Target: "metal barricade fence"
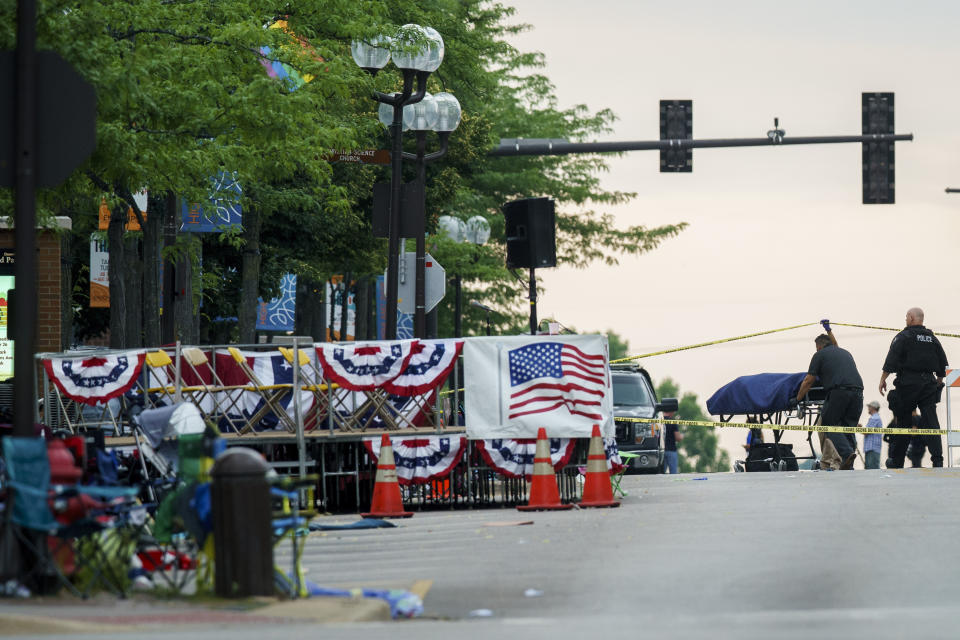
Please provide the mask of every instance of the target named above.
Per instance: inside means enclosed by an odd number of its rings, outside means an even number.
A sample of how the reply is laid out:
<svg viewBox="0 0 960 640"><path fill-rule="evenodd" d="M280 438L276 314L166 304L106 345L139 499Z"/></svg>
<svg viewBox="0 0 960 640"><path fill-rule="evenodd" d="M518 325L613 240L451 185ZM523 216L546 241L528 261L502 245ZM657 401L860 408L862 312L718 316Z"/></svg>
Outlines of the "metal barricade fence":
<svg viewBox="0 0 960 640"><path fill-rule="evenodd" d="M381 390L359 393L339 389L318 377L313 344L295 345L291 348L272 344L184 346L147 350L142 373L130 391L97 406L70 399L51 380L43 367L43 421L53 428L77 432L101 430L116 444L132 445L133 418L139 411L182 400L196 405L205 419L222 430L228 446L247 446L262 452L276 473L284 475L318 474L320 483L315 493L319 509L331 513L353 513L369 507L377 465L363 445L363 437L391 431L394 435L463 435L462 393L459 376L453 376L450 408L444 411L438 394L430 404L422 397L405 400L402 406ZM444 478L401 487L407 507L414 510L499 506L510 507L527 502L528 481L505 476L486 465L473 441L467 441L465 455ZM579 439L569 462L557 475L561 498L565 502L575 501L581 493L577 467L586 460L589 439ZM38 360L113 355L124 352L102 350L38 355ZM289 380L262 376L263 372L284 370L288 364L293 371ZM295 348L301 356L293 363Z"/></svg>
<svg viewBox="0 0 960 640"><path fill-rule="evenodd" d="M420 432L443 430L434 392L410 397L392 396L381 389L350 391L324 380L317 364L314 344L295 344L291 347L272 344L187 346L178 344L172 348L125 351L105 350L37 354L38 361L137 354L145 354L145 361L135 385L125 393L100 404L86 404L70 397L51 381L44 367L41 390L45 422L53 427L74 432L92 428L101 429L113 436L129 436L132 432L132 416L139 411L179 401L189 402L197 406L205 420L214 424L226 435L255 437L265 434L272 436L279 432L294 435L324 430L332 434L348 432L358 433L401 430ZM300 355L294 363L294 350Z"/></svg>

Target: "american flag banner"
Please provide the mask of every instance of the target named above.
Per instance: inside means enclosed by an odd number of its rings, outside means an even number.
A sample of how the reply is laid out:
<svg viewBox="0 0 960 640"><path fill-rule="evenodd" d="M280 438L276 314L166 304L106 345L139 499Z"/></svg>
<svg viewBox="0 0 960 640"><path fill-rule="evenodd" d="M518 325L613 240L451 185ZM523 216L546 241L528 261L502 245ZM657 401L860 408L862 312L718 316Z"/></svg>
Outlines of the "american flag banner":
<svg viewBox="0 0 960 640"><path fill-rule="evenodd" d="M508 351L510 387L509 419L565 408L571 414L584 416L591 420L599 421L603 416L599 413L606 386L606 359L603 354L589 354L571 345L553 342L537 342Z"/></svg>
<svg viewBox="0 0 960 640"><path fill-rule="evenodd" d="M608 349L606 337L601 335L553 335L470 338L464 348L466 428L469 437L479 439L535 437L538 427L545 427L550 437L590 437L593 424L599 424L605 436L613 437L611 377L608 366Z"/></svg>

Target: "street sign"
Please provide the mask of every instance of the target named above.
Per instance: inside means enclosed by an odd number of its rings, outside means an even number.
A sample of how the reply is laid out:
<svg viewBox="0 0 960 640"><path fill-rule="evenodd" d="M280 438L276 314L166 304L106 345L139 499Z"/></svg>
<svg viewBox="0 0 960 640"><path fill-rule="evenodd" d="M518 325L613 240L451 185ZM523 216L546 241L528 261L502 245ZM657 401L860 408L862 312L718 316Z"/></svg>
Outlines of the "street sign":
<svg viewBox="0 0 960 640"><path fill-rule="evenodd" d="M402 200L400 208L401 215L399 237L404 238L415 238L424 233L424 193L422 184L418 179L401 185L401 196ZM374 237L385 238L389 237L390 187L390 182L380 182L373 185L373 207L371 223Z"/></svg>
<svg viewBox="0 0 960 640"><path fill-rule="evenodd" d="M96 97L94 89L57 53L39 50L36 54L37 69L36 124L36 186L41 187L53 187L63 182L94 150L96 141ZM0 187L14 187L16 180L15 152L16 76L15 55L14 51L0 51Z"/></svg>
<svg viewBox="0 0 960 640"><path fill-rule="evenodd" d="M324 157L329 162L342 162L389 165L391 161L390 150L333 150Z"/></svg>
<svg viewBox="0 0 960 640"><path fill-rule="evenodd" d="M415 306L416 256L415 252L404 252L400 257L398 303L398 310L404 313L411 314L415 313ZM428 252L425 256L425 309L428 313L444 298L446 285L445 270Z"/></svg>

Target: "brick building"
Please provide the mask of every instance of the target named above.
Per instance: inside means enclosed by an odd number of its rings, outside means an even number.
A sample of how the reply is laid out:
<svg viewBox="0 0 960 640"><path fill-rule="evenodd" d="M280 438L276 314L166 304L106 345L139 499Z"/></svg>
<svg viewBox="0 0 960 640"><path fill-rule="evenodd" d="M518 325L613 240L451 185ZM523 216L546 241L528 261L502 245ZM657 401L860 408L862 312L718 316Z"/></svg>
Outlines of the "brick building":
<svg viewBox="0 0 960 640"><path fill-rule="evenodd" d="M36 238L37 260L37 317L36 352L59 352L65 350L63 326L61 255L61 233L72 229L72 220L67 217L56 217L52 223L45 227L38 227ZM10 220L4 218L0 223L0 251L15 251L14 229Z"/></svg>

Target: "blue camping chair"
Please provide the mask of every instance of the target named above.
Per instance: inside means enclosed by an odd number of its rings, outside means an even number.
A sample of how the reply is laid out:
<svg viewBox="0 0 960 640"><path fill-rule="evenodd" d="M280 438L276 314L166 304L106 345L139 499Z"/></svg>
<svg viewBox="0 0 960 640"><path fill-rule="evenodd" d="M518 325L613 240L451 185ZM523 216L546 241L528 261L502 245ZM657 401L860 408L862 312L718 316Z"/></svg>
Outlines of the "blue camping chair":
<svg viewBox="0 0 960 640"><path fill-rule="evenodd" d="M46 587L48 578L55 578L57 583L79 597L87 597L99 584L121 596L125 596L126 563L121 564L122 570L114 571L118 558L112 556L124 546L119 541L130 537L142 524L145 511L129 502L138 490L134 488L51 485L47 443L40 438L10 436L2 439L6 475L4 485L7 490L6 516L11 519L17 538L33 557L34 565L21 572L21 582L32 582L35 586ZM84 575L84 589L79 589L65 574L57 560L63 553L72 551L74 568L71 575ZM73 513L81 505L77 516L71 516L66 523L56 520L50 506Z"/></svg>

